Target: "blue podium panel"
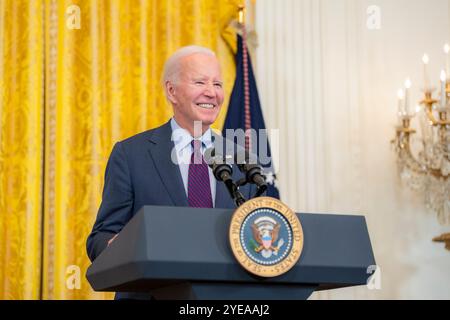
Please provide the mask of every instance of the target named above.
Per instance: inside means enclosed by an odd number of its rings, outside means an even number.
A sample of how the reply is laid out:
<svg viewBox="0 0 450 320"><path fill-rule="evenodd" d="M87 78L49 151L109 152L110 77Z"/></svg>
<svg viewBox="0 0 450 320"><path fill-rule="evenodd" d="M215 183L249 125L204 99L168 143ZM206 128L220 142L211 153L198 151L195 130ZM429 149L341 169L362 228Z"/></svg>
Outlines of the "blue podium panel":
<svg viewBox="0 0 450 320"><path fill-rule="evenodd" d="M269 285L253 283L249 283L244 285L240 284L224 283L214 283L190 282L188 283L183 283L152 290L149 293L157 300L173 299L180 300L269 300L305 300L313 293L317 286L309 285Z"/></svg>
<svg viewBox="0 0 450 320"><path fill-rule="evenodd" d="M295 266L288 272L278 277L265 279L254 276L243 269L234 258L228 241L228 230L233 210L227 209L203 209L184 207L169 207L147 206L141 209L125 227L116 239L93 263L88 269L87 277L93 288L98 291L127 291L158 292L167 297L167 292L171 292L174 299L176 290L184 292L181 298L193 297L202 298L206 296L225 299L256 296L266 299L287 296L295 297L294 289L298 290L298 297L307 297L312 291L317 290L366 284L368 276L367 268L375 263L365 219L361 216L318 214L298 214L304 233L304 245L301 257ZM218 297L213 294L214 290L222 290Z"/></svg>

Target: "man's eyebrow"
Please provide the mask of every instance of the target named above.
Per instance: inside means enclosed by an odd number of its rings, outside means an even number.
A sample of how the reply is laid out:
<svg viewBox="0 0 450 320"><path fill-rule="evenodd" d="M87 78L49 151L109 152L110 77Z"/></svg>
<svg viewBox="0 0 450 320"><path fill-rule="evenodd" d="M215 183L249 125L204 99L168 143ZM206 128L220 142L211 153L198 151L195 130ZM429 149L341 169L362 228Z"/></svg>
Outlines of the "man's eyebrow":
<svg viewBox="0 0 450 320"><path fill-rule="evenodd" d="M192 80L196 81L199 80L205 80L208 78L204 76L195 76L191 78L193 79Z"/></svg>
<svg viewBox="0 0 450 320"><path fill-rule="evenodd" d="M195 76L190 80L195 81L200 81L200 80L204 81L208 80L208 77L206 76ZM223 84L223 80L212 80L213 83L218 83Z"/></svg>

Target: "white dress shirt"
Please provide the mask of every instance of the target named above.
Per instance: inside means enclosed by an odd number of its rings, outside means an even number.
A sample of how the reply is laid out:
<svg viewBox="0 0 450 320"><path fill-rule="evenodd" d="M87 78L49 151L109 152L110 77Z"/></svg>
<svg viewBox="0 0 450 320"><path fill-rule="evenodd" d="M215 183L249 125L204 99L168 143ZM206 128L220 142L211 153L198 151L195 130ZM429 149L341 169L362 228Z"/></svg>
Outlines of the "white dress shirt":
<svg viewBox="0 0 450 320"><path fill-rule="evenodd" d="M186 194L188 197L188 181L189 167L193 150L191 142L194 139L188 131L180 127L173 117L170 122L172 130L172 140L175 146L177 162L180 170ZM202 141L202 154L204 154L205 150L213 146L212 137L212 132L210 128L201 136L200 140ZM216 181L215 177L213 175L212 169L208 166L211 194L213 203L213 207L215 207Z"/></svg>

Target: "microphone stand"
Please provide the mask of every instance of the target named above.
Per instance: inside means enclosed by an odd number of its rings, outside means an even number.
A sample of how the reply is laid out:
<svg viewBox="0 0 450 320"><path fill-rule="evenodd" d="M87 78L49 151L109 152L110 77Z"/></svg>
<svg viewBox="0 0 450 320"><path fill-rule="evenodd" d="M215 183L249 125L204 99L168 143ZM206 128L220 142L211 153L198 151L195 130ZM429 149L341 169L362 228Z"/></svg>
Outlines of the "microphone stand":
<svg viewBox="0 0 450 320"><path fill-rule="evenodd" d="M224 182L230 195L234 201L236 206L239 207L246 202L245 198L242 194L238 189L237 185L233 181L229 175L227 174L222 181Z"/></svg>

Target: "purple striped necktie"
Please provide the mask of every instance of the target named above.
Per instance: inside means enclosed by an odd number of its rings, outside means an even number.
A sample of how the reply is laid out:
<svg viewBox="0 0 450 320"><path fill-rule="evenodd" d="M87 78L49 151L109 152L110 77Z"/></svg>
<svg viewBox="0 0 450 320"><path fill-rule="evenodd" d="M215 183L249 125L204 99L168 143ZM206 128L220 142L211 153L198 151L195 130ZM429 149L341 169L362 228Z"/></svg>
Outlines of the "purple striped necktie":
<svg viewBox="0 0 450 320"><path fill-rule="evenodd" d="M202 143L200 140L192 140L191 143L193 150L191 157L191 161L189 166L188 179L188 202L190 207L208 208L212 208L213 206L210 184L208 166L204 159L201 151Z"/></svg>

